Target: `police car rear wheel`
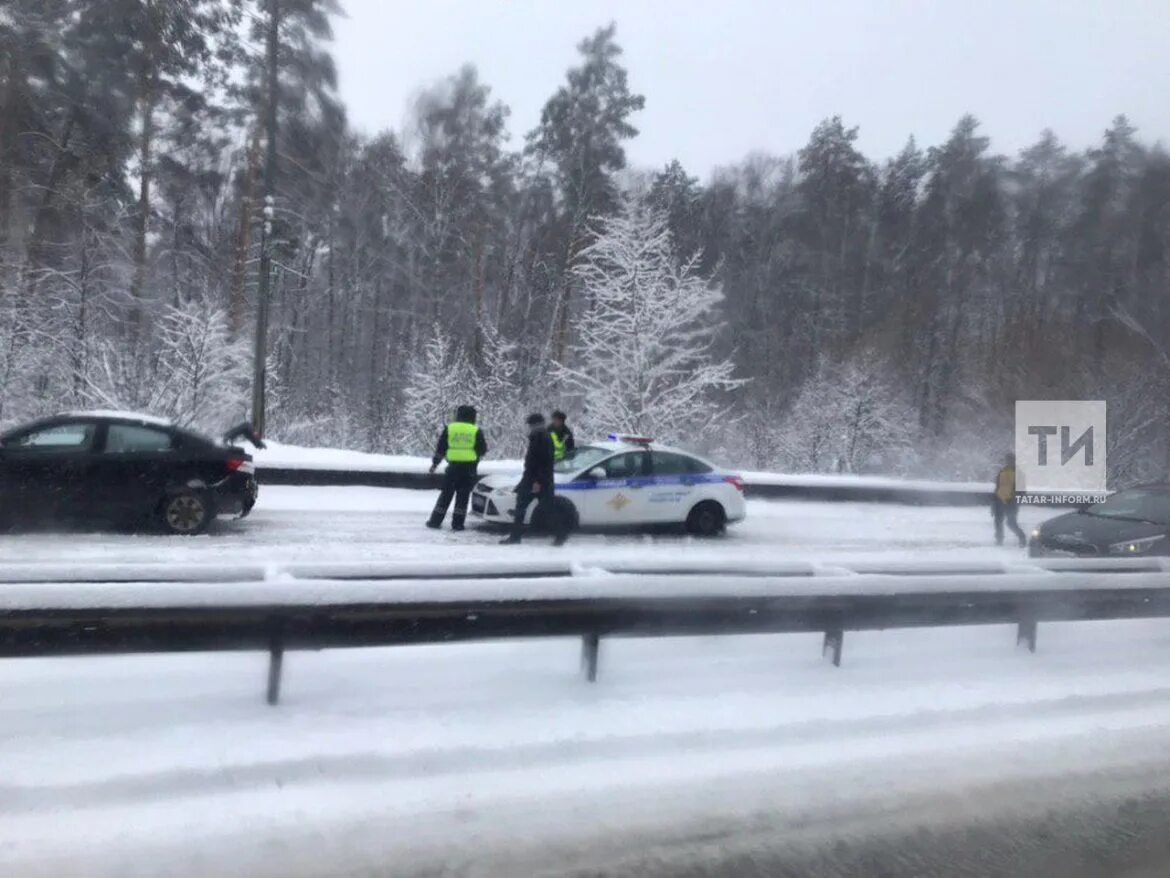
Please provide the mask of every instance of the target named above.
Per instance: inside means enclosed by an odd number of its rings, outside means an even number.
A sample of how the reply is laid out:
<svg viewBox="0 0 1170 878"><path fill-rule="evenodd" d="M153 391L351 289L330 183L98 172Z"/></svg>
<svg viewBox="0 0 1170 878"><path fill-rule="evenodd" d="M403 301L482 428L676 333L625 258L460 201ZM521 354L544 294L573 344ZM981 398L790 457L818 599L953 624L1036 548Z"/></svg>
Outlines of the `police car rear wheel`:
<svg viewBox="0 0 1170 878"><path fill-rule="evenodd" d="M713 536L723 531L726 519L725 511L721 505L713 501L704 501L696 506L691 510L686 522L687 532L697 536Z"/></svg>

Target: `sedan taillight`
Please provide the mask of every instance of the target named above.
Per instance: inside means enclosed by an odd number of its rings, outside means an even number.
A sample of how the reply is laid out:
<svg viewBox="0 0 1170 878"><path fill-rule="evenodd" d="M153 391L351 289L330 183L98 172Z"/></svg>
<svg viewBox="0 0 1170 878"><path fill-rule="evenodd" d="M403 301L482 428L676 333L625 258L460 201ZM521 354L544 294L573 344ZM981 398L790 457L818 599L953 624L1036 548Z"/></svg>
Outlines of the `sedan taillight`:
<svg viewBox="0 0 1170 878"><path fill-rule="evenodd" d="M245 458L228 458L225 462L228 469L233 472L240 472L250 474L255 471L253 462Z"/></svg>
<svg viewBox="0 0 1170 878"><path fill-rule="evenodd" d="M737 475L726 476L724 481L734 486L738 491L743 492L745 491L745 483L742 477Z"/></svg>

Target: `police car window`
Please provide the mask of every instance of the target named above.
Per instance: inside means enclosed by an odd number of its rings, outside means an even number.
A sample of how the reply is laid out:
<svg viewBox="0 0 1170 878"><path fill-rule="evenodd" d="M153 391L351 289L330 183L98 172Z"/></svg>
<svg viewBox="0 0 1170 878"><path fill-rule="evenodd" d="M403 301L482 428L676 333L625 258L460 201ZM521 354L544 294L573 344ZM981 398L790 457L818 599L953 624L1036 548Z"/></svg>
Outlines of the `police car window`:
<svg viewBox="0 0 1170 878"><path fill-rule="evenodd" d="M578 446L576 450L555 464L555 472L570 473L588 469L611 452L607 449L594 446Z"/></svg>
<svg viewBox="0 0 1170 878"><path fill-rule="evenodd" d="M73 452L86 449L91 445L94 433L94 425L89 423L60 424L27 433L5 442L5 446L10 449L47 454Z"/></svg>
<svg viewBox="0 0 1170 878"><path fill-rule="evenodd" d="M173 448L173 437L168 433L155 429L135 425L113 424L108 427L105 446L105 453L144 453L168 451Z"/></svg>
<svg viewBox="0 0 1170 878"><path fill-rule="evenodd" d="M602 466L606 473L606 478L627 478L644 475L644 470L643 462L645 458L645 452L632 452L618 455L604 462Z"/></svg>
<svg viewBox="0 0 1170 878"><path fill-rule="evenodd" d="M710 468L701 461L687 455L669 452L654 451L651 457L653 475L684 475L710 472Z"/></svg>

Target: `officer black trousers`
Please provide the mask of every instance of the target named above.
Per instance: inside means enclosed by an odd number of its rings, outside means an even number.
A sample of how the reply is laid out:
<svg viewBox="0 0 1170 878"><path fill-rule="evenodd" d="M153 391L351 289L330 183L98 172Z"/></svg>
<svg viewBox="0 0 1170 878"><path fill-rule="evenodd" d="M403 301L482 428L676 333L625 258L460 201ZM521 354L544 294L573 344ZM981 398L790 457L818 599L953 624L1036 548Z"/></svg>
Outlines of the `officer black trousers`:
<svg viewBox="0 0 1170 878"><path fill-rule="evenodd" d="M453 497L455 502L452 518L452 528L462 529L465 521L470 495L477 481L477 468L476 464L456 463L449 463L445 472L440 494L430 518L431 527L441 526Z"/></svg>

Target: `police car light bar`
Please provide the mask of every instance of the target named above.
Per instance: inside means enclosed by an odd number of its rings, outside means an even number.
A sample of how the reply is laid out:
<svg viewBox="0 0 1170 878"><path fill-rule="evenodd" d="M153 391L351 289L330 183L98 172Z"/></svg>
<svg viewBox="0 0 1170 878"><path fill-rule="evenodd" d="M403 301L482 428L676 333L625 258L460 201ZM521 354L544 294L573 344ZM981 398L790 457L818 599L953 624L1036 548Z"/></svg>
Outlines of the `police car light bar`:
<svg viewBox="0 0 1170 878"><path fill-rule="evenodd" d="M607 435L610 441L641 445L648 445L653 442L653 438L622 435L611 433Z"/></svg>

